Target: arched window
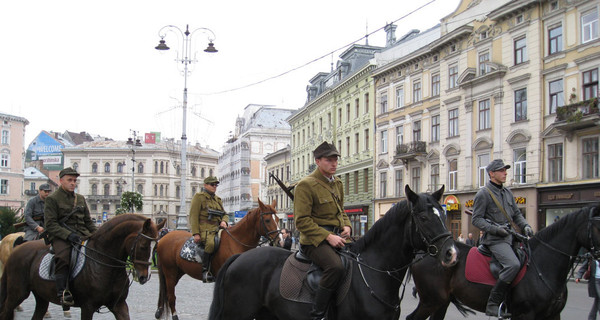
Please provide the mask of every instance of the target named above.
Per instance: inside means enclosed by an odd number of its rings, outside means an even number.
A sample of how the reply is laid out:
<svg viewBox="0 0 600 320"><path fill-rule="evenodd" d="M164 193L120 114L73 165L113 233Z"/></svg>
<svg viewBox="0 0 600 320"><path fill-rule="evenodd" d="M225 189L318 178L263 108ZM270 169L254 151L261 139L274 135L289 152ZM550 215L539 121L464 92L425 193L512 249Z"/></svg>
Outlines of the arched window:
<svg viewBox="0 0 600 320"><path fill-rule="evenodd" d="M158 186L156 185L154 185L154 196L158 196Z"/></svg>
<svg viewBox="0 0 600 320"><path fill-rule="evenodd" d="M143 173L144 169L144 165L141 163L139 163L138 166L138 173Z"/></svg>
<svg viewBox="0 0 600 320"><path fill-rule="evenodd" d="M180 198L180 186L176 186L176 198Z"/></svg>
<svg viewBox="0 0 600 320"><path fill-rule="evenodd" d="M159 162L155 161L154 165L155 169L154 167L154 173L158 173L158 163Z"/></svg>
<svg viewBox="0 0 600 320"><path fill-rule="evenodd" d="M160 164L160 172L161 174L164 173L164 162L161 161Z"/></svg>
<svg viewBox="0 0 600 320"><path fill-rule="evenodd" d="M94 162L92 165L92 173L97 173L98 171L98 164Z"/></svg>
<svg viewBox="0 0 600 320"><path fill-rule="evenodd" d="M162 184L160 187L160 197L163 197L164 195L164 187Z"/></svg>
<svg viewBox="0 0 600 320"><path fill-rule="evenodd" d="M118 196L122 195L123 191L123 188L121 184L117 184L117 194Z"/></svg>
<svg viewBox="0 0 600 320"><path fill-rule="evenodd" d="M212 167L209 171L209 176L213 176L213 170Z"/></svg>
<svg viewBox="0 0 600 320"><path fill-rule="evenodd" d="M106 196L110 195L110 186L109 184L105 184L104 187L104 195Z"/></svg>
<svg viewBox="0 0 600 320"><path fill-rule="evenodd" d="M191 174L193 178L194 177L196 176L196 168L194 165L191 170Z"/></svg>
<svg viewBox="0 0 600 320"><path fill-rule="evenodd" d="M181 169L179 165L177 165L176 172L177 175L181 175L180 174Z"/></svg>
<svg viewBox="0 0 600 320"><path fill-rule="evenodd" d="M143 194L143 186L142 184L138 184L137 188L137 192L141 194Z"/></svg>
<svg viewBox="0 0 600 320"><path fill-rule="evenodd" d="M106 173L110 173L110 163L106 162L104 165L104 172Z"/></svg>
<svg viewBox="0 0 600 320"><path fill-rule="evenodd" d="M92 184L91 189L91 194L93 195L97 195L98 189L97 191L97 186L96 184Z"/></svg>
<svg viewBox="0 0 600 320"><path fill-rule="evenodd" d="M73 163L73 165L72 166L75 171L78 171L78 167L79 167L78 163Z"/></svg>
<svg viewBox="0 0 600 320"><path fill-rule="evenodd" d="M123 173L124 164L120 162L117 165L117 173Z"/></svg>
<svg viewBox="0 0 600 320"><path fill-rule="evenodd" d="M201 168L201 177L204 178L205 176L205 168Z"/></svg>
<svg viewBox="0 0 600 320"><path fill-rule="evenodd" d="M195 195L197 191L197 187L193 186L195 187L192 187L192 195Z"/></svg>

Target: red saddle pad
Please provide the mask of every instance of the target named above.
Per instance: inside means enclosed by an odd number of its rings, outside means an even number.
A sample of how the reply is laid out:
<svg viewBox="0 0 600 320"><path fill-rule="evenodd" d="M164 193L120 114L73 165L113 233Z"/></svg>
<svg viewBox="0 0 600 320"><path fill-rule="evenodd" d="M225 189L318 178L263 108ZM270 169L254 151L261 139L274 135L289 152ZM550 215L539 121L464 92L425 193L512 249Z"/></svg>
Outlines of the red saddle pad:
<svg viewBox="0 0 600 320"><path fill-rule="evenodd" d="M472 247L469 252L467 258L465 268L465 275L466 279L472 282L494 286L497 281L493 276L490 270L489 261L490 263L491 258L483 255L478 251L476 247ZM523 278L527 269L527 265L526 262L510 285L512 287L516 286Z"/></svg>

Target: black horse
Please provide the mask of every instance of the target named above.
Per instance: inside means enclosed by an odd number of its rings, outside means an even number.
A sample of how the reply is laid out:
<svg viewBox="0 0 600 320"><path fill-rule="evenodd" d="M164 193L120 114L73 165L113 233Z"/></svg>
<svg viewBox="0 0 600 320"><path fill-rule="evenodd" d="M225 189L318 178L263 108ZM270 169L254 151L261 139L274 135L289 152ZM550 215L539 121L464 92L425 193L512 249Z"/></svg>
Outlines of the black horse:
<svg viewBox="0 0 600 320"><path fill-rule="evenodd" d="M432 194L416 194L406 185L407 199L393 206L382 218L377 221L364 237L348 246L348 256L358 257L352 260L353 268L351 283L347 294L335 310L330 308L328 319L398 319L400 312L399 288L416 249L426 250L443 264L449 266L456 262L456 250L450 235L443 222L443 211L439 203L443 193L444 187ZM231 258L226 263L218 274L209 319L233 319L237 320L252 319L308 319L311 304L291 301L282 297L279 290L281 273L285 261L290 255L289 251L271 247L262 247Z"/></svg>
<svg viewBox="0 0 600 320"><path fill-rule="evenodd" d="M529 266L522 280L511 290L509 308L513 320L551 319L560 319L560 313L566 304L567 294L566 282L568 274L581 247L585 248L597 255L600 244L600 205L595 205L569 214L539 232L528 241L530 251ZM459 262L453 268L442 268L435 259L426 258L411 266L411 272L420 297L419 305L406 319L418 319L444 319L448 305L451 301L460 309L464 309L464 305L484 313L491 286L470 282L465 277L465 263L470 247L456 242L459 252Z"/></svg>

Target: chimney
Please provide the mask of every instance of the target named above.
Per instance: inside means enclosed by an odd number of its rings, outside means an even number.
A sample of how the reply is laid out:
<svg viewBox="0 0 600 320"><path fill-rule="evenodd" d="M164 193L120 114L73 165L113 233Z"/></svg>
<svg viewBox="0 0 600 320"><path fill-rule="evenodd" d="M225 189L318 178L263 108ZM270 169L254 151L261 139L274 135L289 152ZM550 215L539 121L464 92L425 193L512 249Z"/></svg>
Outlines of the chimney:
<svg viewBox="0 0 600 320"><path fill-rule="evenodd" d="M396 25L389 23L391 24L387 24L384 28L385 33L386 31L386 47L390 47L394 44L396 40L395 35L395 31L397 27Z"/></svg>

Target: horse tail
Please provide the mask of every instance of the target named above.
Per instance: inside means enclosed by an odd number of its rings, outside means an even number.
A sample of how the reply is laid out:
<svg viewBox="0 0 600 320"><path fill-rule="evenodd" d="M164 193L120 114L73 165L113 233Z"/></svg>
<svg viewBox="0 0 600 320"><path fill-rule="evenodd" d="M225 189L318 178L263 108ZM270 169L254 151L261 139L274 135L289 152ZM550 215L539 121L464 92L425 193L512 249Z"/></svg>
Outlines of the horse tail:
<svg viewBox="0 0 600 320"><path fill-rule="evenodd" d="M464 316L462 317L467 317L469 313L473 315L477 314L471 309L467 307L463 304L453 295L451 295L450 300L455 306L459 312Z"/></svg>
<svg viewBox="0 0 600 320"><path fill-rule="evenodd" d="M237 254L230 257L221 268L218 273L217 278L214 285L213 298L209 313L208 320L216 320L221 319L224 306L224 292L223 287L226 273L229 267L241 254Z"/></svg>
<svg viewBox="0 0 600 320"><path fill-rule="evenodd" d="M170 308L168 303L167 294L167 290L166 279L161 265L157 264L158 269L159 285L159 295L157 305L157 310L155 314L155 319L168 319L170 312Z"/></svg>

